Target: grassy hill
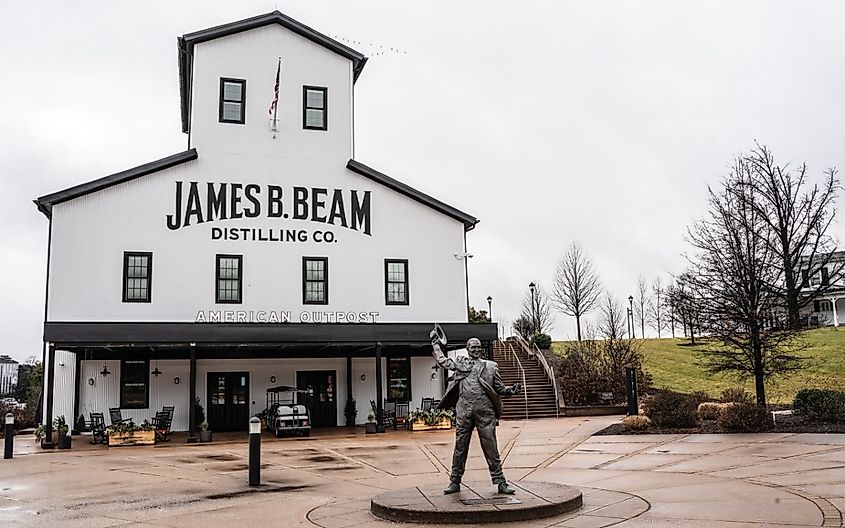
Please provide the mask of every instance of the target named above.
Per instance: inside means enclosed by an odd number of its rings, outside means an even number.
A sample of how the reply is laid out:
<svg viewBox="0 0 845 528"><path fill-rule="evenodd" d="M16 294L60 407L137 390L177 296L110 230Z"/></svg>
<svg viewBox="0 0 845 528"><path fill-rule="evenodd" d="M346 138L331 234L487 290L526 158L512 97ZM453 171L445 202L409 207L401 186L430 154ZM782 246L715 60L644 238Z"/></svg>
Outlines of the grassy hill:
<svg viewBox="0 0 845 528"><path fill-rule="evenodd" d="M642 344L642 352L645 357L645 369L652 375L654 387L684 392L703 391L716 398L724 388L742 386L753 395L754 391L753 382L747 379L743 384L732 378L711 375L698 365L697 357L707 344L688 345L688 339L638 339ZM845 391L845 328L824 328L805 332L804 338L809 346L804 355L809 358L806 368L793 374L773 378L767 385L767 397L770 403L791 403L797 391L803 388L826 388ZM551 349L559 350L562 342L555 342Z"/></svg>

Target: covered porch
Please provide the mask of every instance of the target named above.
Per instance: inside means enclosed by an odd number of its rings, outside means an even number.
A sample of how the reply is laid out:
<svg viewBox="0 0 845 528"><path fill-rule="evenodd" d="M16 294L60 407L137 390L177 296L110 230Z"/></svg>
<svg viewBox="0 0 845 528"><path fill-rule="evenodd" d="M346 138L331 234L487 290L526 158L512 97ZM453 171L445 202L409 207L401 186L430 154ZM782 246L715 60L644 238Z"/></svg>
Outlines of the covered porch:
<svg viewBox="0 0 845 528"><path fill-rule="evenodd" d="M380 411L387 395L386 372L392 362L407 363L410 373L407 381L410 398L417 401L423 396L440 396L445 386L445 377L430 357L429 323L324 324L179 323L68 323L45 323L46 358L45 428L50 428L55 415L77 416L106 411L108 407L120 407L125 418L141 421L165 405L176 406L172 429L185 431L187 442L196 442L196 407L193 403L198 397L208 421L224 429L244 429L249 418L265 408L265 390L278 385L317 387L314 404L316 425L333 426L347 424L344 411L347 400L356 400L357 424L365 421L373 400ZM495 324L443 323L450 349L463 348L470 337L478 337L490 349L497 332ZM126 407L122 377L129 364L139 372L149 373L147 382L139 381L137 398Z"/></svg>

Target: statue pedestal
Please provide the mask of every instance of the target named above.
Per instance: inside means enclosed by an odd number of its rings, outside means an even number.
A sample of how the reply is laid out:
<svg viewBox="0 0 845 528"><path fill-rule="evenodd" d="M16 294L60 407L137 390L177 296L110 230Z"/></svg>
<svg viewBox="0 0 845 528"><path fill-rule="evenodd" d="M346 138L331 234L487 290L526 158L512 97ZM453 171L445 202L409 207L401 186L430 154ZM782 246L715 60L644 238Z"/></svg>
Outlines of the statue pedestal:
<svg viewBox="0 0 845 528"><path fill-rule="evenodd" d="M508 482L517 492L513 495L497 494L495 485L487 482L463 482L461 492L444 496L443 490L449 482L444 482L437 485L410 488L384 493L372 499L370 509L375 516L395 522L411 522L431 524L472 524L523 521L559 515L577 510L583 503L581 491L573 487L548 482Z"/></svg>

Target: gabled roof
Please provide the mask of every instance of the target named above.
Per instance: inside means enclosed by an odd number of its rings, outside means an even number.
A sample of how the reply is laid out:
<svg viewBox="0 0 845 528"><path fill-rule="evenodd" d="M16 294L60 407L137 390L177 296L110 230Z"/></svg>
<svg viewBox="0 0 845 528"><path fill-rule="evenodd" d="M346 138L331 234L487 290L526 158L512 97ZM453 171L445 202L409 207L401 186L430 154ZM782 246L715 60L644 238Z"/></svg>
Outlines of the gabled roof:
<svg viewBox="0 0 845 528"><path fill-rule="evenodd" d="M117 173L50 194L41 197L33 201L41 212L50 219L53 205L60 203L85 195L156 172L190 161L197 159L198 154L195 148Z"/></svg>
<svg viewBox="0 0 845 528"><path fill-rule="evenodd" d="M422 204L434 209L463 223L467 231L473 229L480 220L413 188L365 165L351 158L347 164L347 169L379 183Z"/></svg>
<svg viewBox="0 0 845 528"><path fill-rule="evenodd" d="M363 54L338 42L331 38L277 11L270 13L186 34L178 38L178 51L181 105L182 131L188 133L189 109L189 103L192 86L192 65L194 45L200 43L273 24L278 24L295 33L352 61L353 67L353 83L357 80L367 60Z"/></svg>

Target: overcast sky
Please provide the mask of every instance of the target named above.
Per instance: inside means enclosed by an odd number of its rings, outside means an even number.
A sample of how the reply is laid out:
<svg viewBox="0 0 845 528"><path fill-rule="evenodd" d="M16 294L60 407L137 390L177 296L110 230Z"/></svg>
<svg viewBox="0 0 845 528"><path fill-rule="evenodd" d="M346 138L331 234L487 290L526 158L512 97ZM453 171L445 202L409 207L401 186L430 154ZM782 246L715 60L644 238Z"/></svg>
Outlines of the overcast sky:
<svg viewBox="0 0 845 528"><path fill-rule="evenodd" d="M779 162L806 162L815 179L829 166L845 167L845 31L845 3L824 1L559 1L483 2L433 1L204 1L6 2L0 10L0 65L0 172L4 181L0 211L0 271L3 287L0 320L5 352L20 360L41 353L48 221L32 205L33 198L183 151L188 143L180 124L176 38L182 34L278 10L371 56L356 86L356 159L482 219L469 235L471 304L486 309L486 296L493 296L493 318L513 320L532 279L549 287L556 262L567 245L577 240L594 262L605 287L620 300L632 293L640 273L650 280L683 271L684 229L705 211L707 184L718 184L734 156L752 147L755 139L772 148ZM551 334L557 339L574 337L574 321L558 314ZM839 220L833 234L845 240L845 221Z"/></svg>

